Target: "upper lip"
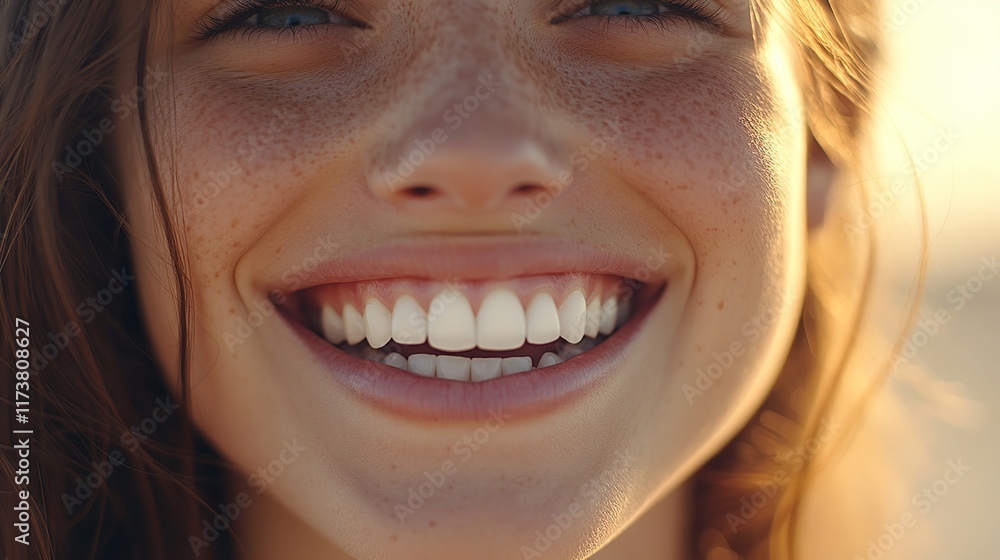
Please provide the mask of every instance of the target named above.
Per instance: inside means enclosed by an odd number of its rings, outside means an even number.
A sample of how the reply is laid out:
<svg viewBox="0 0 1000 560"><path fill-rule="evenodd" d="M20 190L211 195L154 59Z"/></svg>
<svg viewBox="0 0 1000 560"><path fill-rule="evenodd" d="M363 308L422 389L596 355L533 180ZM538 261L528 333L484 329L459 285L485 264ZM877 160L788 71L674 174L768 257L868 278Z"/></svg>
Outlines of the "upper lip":
<svg viewBox="0 0 1000 560"><path fill-rule="evenodd" d="M557 274L570 272L614 275L630 279L637 279L648 286L661 284L672 275L676 261L659 258L666 252L660 247L634 246L614 249L602 248L583 241L530 236L476 237L464 236L416 235L407 238L362 249L348 249L316 258L303 257L300 266L268 271L256 284L268 293L287 293L325 284L396 278L413 278L450 282L494 280L534 275Z"/></svg>

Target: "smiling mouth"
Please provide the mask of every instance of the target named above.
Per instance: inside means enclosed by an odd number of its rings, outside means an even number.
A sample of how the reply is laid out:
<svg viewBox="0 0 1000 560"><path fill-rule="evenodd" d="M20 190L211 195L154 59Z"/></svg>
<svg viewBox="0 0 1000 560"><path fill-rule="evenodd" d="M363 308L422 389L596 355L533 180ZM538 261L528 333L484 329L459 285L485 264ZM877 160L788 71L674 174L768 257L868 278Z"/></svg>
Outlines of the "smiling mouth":
<svg viewBox="0 0 1000 560"><path fill-rule="evenodd" d="M399 279L325 284L300 291L298 305L302 323L333 346L354 357L391 366L416 376L463 382L482 382L555 366L593 350L632 318L645 285L613 274L564 273L499 280L456 283L429 280Z"/></svg>

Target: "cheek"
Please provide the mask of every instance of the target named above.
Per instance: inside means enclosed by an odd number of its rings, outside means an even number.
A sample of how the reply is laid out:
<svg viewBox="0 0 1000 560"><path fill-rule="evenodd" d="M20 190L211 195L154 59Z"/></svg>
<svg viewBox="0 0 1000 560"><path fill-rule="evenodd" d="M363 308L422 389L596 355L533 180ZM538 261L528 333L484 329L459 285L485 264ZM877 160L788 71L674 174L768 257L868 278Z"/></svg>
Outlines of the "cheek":
<svg viewBox="0 0 1000 560"><path fill-rule="evenodd" d="M162 145L175 145L174 151L161 153L160 158L173 158L178 188L191 254L192 275L203 280L214 280L229 272L241 256L256 243L260 235L276 225L300 199L301 193L313 188L342 190L363 185L341 162L347 160L343 147L358 134L352 126L355 116L331 100L337 97L338 91L324 91L322 99L314 89L304 86L282 86L265 81L252 84L227 77L205 75L192 71L179 71L177 76L176 127ZM326 173L311 171L321 165Z"/></svg>
<svg viewBox="0 0 1000 560"><path fill-rule="evenodd" d="M602 100L622 120L623 138L612 145L611 165L627 185L649 197L663 214L684 233L698 258L708 257L729 246L759 245L761 238L775 241L793 199L791 190L802 188L779 161L791 161L797 154L797 143L787 137L779 139L769 130L792 130L780 115L789 109L784 100L776 98L753 69L753 61L738 58L734 61L706 60L704 65L685 74L637 83L625 83L615 98ZM749 248L748 257L760 257L760 247Z"/></svg>
<svg viewBox="0 0 1000 560"><path fill-rule="evenodd" d="M665 348L659 355L635 368L636 372L660 371L666 362L672 374L641 383L631 402L646 403L640 417L656 419L639 428L660 455L654 462L666 478L700 463L736 430L758 405L776 376L797 322L804 283L804 136L796 100L769 85L785 76L760 76L751 60L709 61L702 69L659 79L630 80L619 76L609 95L584 101L580 112L621 118L622 138L612 144L608 157L609 173L626 187L622 192L637 191L673 226L691 250L693 277L680 279L671 287L681 302L675 329L668 323L647 330L647 346ZM662 343L663 332L676 332L668 346Z"/></svg>
<svg viewBox="0 0 1000 560"><path fill-rule="evenodd" d="M800 158L803 127L793 92L774 86L789 81L788 70L769 67L749 43L701 54L695 63L654 68L636 65L602 64L597 58L586 64L574 59L544 59L561 70L540 83L555 83L546 99L566 121L575 123L584 132L583 139L607 137L608 122L619 122L622 133L610 141L602 158L602 181L614 185L625 206L647 207L651 201L656 210L686 238L700 267L726 268L745 267L741 276L750 276L781 251L805 187L793 162Z"/></svg>
<svg viewBox="0 0 1000 560"><path fill-rule="evenodd" d="M804 209L804 173L800 161L804 160L802 121L795 119L797 102L772 84L786 77L777 73L762 76L759 64L748 55L734 54L725 58L710 57L684 72L661 76L652 75L603 77L606 88L597 88L593 97L578 99L575 114L621 119L622 136L610 143L607 158L610 177L623 185L621 193L639 192L644 199L635 205L651 203L691 248L696 277L690 291L688 312L739 325L777 298L792 284L804 232L801 228Z"/></svg>

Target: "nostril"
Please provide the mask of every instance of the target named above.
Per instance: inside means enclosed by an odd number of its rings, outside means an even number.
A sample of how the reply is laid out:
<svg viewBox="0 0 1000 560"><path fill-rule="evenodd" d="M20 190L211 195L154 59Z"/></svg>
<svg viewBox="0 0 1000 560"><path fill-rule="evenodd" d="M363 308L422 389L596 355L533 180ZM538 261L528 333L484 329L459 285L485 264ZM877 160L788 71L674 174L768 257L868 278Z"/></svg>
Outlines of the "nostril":
<svg viewBox="0 0 1000 560"><path fill-rule="evenodd" d="M424 185L419 185L410 187L403 190L402 194L411 198L426 198L435 194L436 190L432 187Z"/></svg>

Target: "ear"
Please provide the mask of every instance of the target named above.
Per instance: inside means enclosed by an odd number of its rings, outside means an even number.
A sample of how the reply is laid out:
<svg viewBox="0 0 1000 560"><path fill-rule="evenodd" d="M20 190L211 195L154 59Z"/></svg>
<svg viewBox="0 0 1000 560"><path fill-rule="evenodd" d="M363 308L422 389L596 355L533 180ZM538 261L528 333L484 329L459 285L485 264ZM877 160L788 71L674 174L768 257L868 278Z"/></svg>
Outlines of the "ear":
<svg viewBox="0 0 1000 560"><path fill-rule="evenodd" d="M807 154L807 223L810 231L822 225L827 209L828 197L836 179L838 171L835 165L813 135L809 134Z"/></svg>

